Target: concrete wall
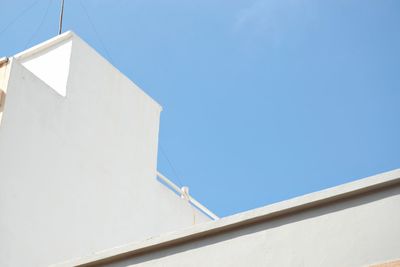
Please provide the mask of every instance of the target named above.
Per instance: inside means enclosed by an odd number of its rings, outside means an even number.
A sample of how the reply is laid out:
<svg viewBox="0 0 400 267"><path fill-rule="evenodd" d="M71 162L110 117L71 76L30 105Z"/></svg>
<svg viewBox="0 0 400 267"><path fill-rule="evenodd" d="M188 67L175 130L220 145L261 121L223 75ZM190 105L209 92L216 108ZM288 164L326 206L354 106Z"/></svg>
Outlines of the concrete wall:
<svg viewBox="0 0 400 267"><path fill-rule="evenodd" d="M111 267L134 266L161 266L165 267L196 266L275 266L283 267L296 266L352 267L367 266L382 262L386 262L400 258L400 185L389 187L344 200L268 220L199 239L147 253L143 253L124 260L116 260L112 263L100 265Z"/></svg>
<svg viewBox="0 0 400 267"><path fill-rule="evenodd" d="M35 50L15 56L8 65L10 69L6 103L0 130L0 266L45 266L127 243L142 240L161 233L183 228L193 225L193 209L155 179L160 106L74 34L69 33L42 47L42 51ZM50 55L61 56L60 63L52 58L41 60L38 54L42 56ZM208 221L206 217L196 212L197 222ZM68 47L62 46L63 52L58 54L60 40L68 43ZM66 68L57 64L70 64ZM67 91L62 92L64 84ZM53 79L61 76L61 80Z"/></svg>

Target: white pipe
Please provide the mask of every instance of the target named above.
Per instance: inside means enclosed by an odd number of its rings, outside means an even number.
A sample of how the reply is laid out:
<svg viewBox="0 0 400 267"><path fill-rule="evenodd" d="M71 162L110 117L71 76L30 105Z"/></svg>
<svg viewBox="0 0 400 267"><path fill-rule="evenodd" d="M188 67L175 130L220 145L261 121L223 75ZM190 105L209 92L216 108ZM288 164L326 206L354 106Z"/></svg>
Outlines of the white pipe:
<svg viewBox="0 0 400 267"><path fill-rule="evenodd" d="M195 199L189 195L189 199L192 204L205 213L214 220L218 220L219 218L219 217L204 206Z"/></svg>
<svg viewBox="0 0 400 267"><path fill-rule="evenodd" d="M181 189L167 178L164 175L157 171L157 176L164 182L174 190L177 194L182 195L182 193Z"/></svg>
<svg viewBox="0 0 400 267"><path fill-rule="evenodd" d="M214 220L218 220L220 218L200 203L195 199L192 196L188 195L190 203L208 216ZM180 188L162 174L161 173L157 171L157 176L170 187L178 194L182 196L184 193L181 188Z"/></svg>

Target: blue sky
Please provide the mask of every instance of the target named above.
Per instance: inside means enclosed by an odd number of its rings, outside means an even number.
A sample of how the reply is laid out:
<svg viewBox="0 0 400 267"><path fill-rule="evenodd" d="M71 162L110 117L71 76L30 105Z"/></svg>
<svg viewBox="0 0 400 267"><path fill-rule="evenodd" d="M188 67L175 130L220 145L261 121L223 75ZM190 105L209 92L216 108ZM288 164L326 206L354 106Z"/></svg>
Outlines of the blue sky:
<svg viewBox="0 0 400 267"><path fill-rule="evenodd" d="M159 152L159 170L179 185L188 185L193 196L219 215L224 216L254 208L400 167L400 2L396 0L345 0L325 1L303 0L232 0L172 1L132 0L81 0L65 0L64 29L74 31L96 49L164 107L161 117L160 143L173 168L163 153ZM57 34L59 5L59 0L28 0L12 1L0 0L2 14L0 18L0 56L9 56Z"/></svg>

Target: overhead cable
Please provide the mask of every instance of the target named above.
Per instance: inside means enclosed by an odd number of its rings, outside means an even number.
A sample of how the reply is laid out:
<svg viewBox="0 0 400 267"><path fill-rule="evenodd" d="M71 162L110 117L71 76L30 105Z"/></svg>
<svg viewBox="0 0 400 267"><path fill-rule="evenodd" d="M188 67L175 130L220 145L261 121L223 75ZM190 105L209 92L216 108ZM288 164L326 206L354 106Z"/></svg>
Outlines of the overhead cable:
<svg viewBox="0 0 400 267"><path fill-rule="evenodd" d="M47 7L41 21L38 26L34 32L28 40L24 48L25 50L31 42L35 37L43 25L44 22L48 14L48 12L52 3L52 0L49 0Z"/></svg>
<svg viewBox="0 0 400 267"><path fill-rule="evenodd" d="M79 1L81 6L84 11L85 14L93 30L104 50L107 55L108 58L112 61L114 61L111 56L109 52L101 38L99 33L96 28L91 18L87 9L84 5L82 1L80 0Z"/></svg>
<svg viewBox="0 0 400 267"><path fill-rule="evenodd" d="M15 17L1 30L0 31L0 35L4 33L10 27L31 9L40 1L38 0L37 0L34 2L26 8L20 13Z"/></svg>
<svg viewBox="0 0 400 267"><path fill-rule="evenodd" d="M163 155L167 162L170 167L174 173L174 174L177 178L180 184L183 185L183 183L181 179L181 177L178 172L177 170L172 163L172 162L169 158L166 152L161 144L161 142L159 145L162 156Z"/></svg>

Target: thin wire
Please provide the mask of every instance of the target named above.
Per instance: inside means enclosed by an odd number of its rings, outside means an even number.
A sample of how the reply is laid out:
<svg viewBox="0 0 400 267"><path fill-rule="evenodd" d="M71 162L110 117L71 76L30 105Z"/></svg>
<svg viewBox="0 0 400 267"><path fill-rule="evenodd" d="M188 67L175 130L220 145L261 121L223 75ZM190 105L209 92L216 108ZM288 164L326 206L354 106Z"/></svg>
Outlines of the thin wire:
<svg viewBox="0 0 400 267"><path fill-rule="evenodd" d="M161 153L167 161L167 162L170 166L172 170L182 186L185 185L182 182L181 178L179 177L181 177L176 169L173 165L171 161L167 155L161 144L159 144L160 149Z"/></svg>
<svg viewBox="0 0 400 267"><path fill-rule="evenodd" d="M1 35L10 27L17 21L27 12L36 5L39 1L40 0L37 0L34 2L20 13L15 17L0 31L0 35Z"/></svg>
<svg viewBox="0 0 400 267"><path fill-rule="evenodd" d="M40 23L33 34L31 36L25 46L24 48L25 50L37 34L43 25L44 22L48 14L48 12L52 3L52 0L49 0L47 7Z"/></svg>
<svg viewBox="0 0 400 267"><path fill-rule="evenodd" d="M114 61L105 45L100 36L99 32L97 31L95 26L90 16L88 11L81 0L79 0L80 4L83 9L88 20L92 28L101 44L103 48L106 53L108 58L112 61Z"/></svg>
<svg viewBox="0 0 400 267"><path fill-rule="evenodd" d="M109 52L101 38L99 33L96 28L91 18L87 9L81 0L79 0L81 6L84 11L87 18L93 30L97 36L97 37L106 53L109 59L113 60ZM167 161L178 180L181 184L182 185L183 185L182 181L180 177L181 177L169 158L160 143L160 149L163 155Z"/></svg>

